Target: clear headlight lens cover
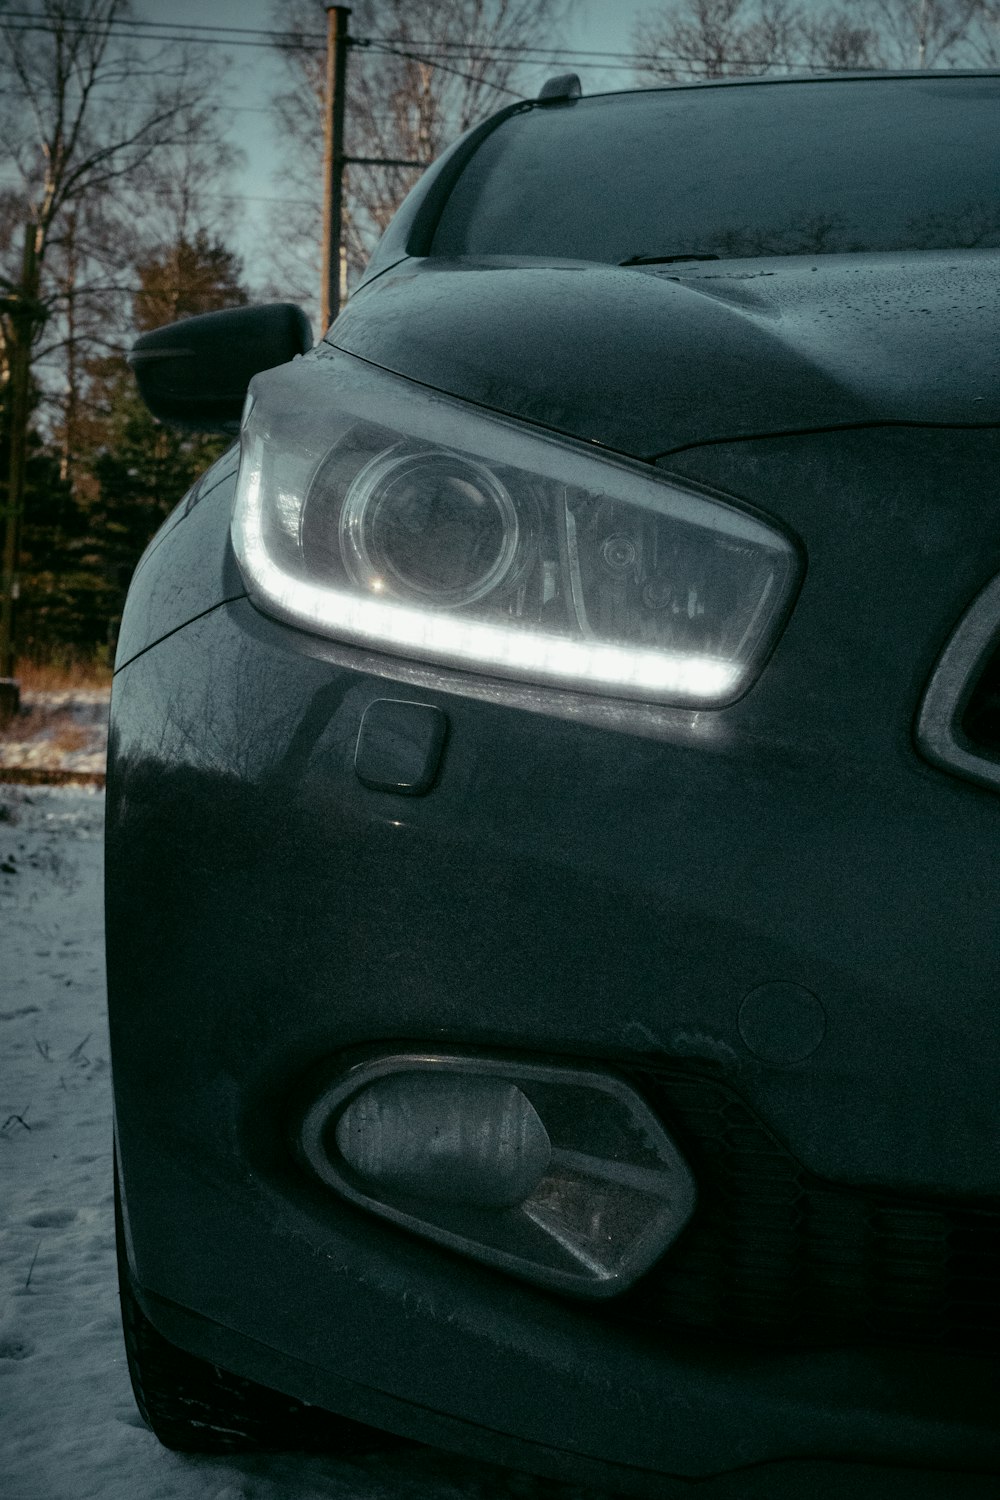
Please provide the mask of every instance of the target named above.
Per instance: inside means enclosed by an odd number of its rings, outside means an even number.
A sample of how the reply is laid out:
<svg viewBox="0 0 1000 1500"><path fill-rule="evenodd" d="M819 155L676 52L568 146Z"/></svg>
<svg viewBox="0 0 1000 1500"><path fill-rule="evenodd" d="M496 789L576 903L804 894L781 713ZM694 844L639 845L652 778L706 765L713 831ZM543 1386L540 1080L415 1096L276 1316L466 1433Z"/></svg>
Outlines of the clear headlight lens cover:
<svg viewBox="0 0 1000 1500"><path fill-rule="evenodd" d="M676 485L642 465L619 461L428 390L344 354L285 366L255 378L248 402L232 534L236 556L251 596L261 609L305 629L365 647L482 673L655 702L704 707L726 704L745 691L777 636L798 581L798 560L793 544L770 524L724 500Z"/></svg>

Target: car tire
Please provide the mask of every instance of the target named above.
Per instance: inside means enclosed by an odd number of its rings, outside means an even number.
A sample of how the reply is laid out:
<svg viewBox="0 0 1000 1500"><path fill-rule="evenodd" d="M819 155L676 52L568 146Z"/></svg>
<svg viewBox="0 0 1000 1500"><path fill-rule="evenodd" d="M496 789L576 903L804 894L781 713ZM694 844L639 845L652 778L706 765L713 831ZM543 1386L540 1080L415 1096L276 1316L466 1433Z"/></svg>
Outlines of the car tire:
<svg viewBox="0 0 1000 1500"><path fill-rule="evenodd" d="M321 1448L343 1452L372 1446L373 1430L288 1397L226 1371L208 1361L179 1349L159 1333L143 1311L132 1287L125 1253L120 1191L116 1164L114 1187L116 1247L124 1343L129 1374L138 1412L164 1447L180 1452L214 1454L261 1448Z"/></svg>

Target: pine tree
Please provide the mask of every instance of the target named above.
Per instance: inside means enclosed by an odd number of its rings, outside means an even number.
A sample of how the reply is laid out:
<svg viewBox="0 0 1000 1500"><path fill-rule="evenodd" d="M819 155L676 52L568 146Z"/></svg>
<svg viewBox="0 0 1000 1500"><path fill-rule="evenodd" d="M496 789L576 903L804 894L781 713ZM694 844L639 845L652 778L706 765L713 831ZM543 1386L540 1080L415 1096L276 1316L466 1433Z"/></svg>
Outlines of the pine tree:
<svg viewBox="0 0 1000 1500"><path fill-rule="evenodd" d="M115 641L130 577L148 542L196 479L231 443L229 436L186 432L161 424L145 407L123 355L95 362L91 392L96 431L91 434L91 475L87 559L89 566L105 583L109 608L105 628L109 645ZM201 230L190 240L182 239L168 249L154 253L136 267L139 287L133 303L133 323L138 333L186 317L248 303L238 258Z"/></svg>
<svg viewBox="0 0 1000 1500"><path fill-rule="evenodd" d="M59 477L59 464L36 444L21 546L22 576L17 631L23 655L42 659L71 654L86 660L113 651L129 581L146 545L201 472L230 445L228 436L182 432L159 423L144 406L123 352L90 358L85 367L86 397L76 423L77 481L73 487ZM137 333L180 318L247 303L239 260L218 240L202 232L146 257L134 267L139 289L133 298L132 321Z"/></svg>

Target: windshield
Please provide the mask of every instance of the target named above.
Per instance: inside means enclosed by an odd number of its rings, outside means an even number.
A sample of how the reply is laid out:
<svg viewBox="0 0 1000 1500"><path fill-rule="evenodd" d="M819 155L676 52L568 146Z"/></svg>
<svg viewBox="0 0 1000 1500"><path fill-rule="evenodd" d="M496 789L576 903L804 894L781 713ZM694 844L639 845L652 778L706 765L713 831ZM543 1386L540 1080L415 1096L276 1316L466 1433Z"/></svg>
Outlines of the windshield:
<svg viewBox="0 0 1000 1500"><path fill-rule="evenodd" d="M670 89L583 99L574 105L536 108L506 119L482 144L449 196L430 253L440 256L544 256L622 264L695 257L735 257L988 247L1000 246L1000 154L997 150L1000 77L933 74L916 78L862 78Z"/></svg>

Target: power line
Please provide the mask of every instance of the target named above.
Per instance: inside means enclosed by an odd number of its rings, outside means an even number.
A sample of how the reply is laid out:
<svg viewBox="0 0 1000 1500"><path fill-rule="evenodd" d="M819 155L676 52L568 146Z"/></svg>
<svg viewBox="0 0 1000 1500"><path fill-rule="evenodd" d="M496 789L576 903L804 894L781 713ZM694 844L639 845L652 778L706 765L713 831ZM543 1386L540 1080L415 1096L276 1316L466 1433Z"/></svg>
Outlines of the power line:
<svg viewBox="0 0 1000 1500"><path fill-rule="evenodd" d="M295 34L265 26L225 26L221 23L214 26L184 21L184 25L191 31L248 31L256 36L287 36ZM157 30L177 27L177 21L146 21L129 16L129 20L115 21L114 26L142 26ZM36 10L6 10L3 15L10 15L19 21L37 21L40 17Z"/></svg>
<svg viewBox="0 0 1000 1500"><path fill-rule="evenodd" d="M374 34L364 38L348 37L348 46L364 49L371 47L421 49L420 61L429 61L426 53L444 51L468 59L487 61L505 61L513 58L531 61L594 58L600 61L579 66L601 67L616 62L630 65L660 61L704 61L700 58L677 55L666 58L662 54L515 43L491 43L477 48L468 42L439 38L417 39L406 36ZM295 50L325 46L325 34L320 31L294 31L263 27L246 27L215 23L184 23L184 32L178 35L178 24L131 18L112 23L107 32L139 38L135 34L144 31L154 33L148 40L156 39L155 33L167 32L171 34L157 39L168 41L189 41L188 32L212 33L200 39L208 44L270 46ZM4 15L32 24L8 28L14 30L55 32L56 28L49 26L32 11L8 10ZM77 30L90 35L97 34L97 29L78 25ZM239 37L261 38L250 43L227 40ZM740 58L720 58L719 61L738 62ZM397 52L392 55L410 56L409 52Z"/></svg>
<svg viewBox="0 0 1000 1500"><path fill-rule="evenodd" d="M447 73L510 95L520 100L524 97L522 93L502 84L493 83L479 75L472 74L412 52L400 50L382 44L367 42L354 44L358 46L364 46L383 55L393 56L423 64Z"/></svg>
<svg viewBox="0 0 1000 1500"><path fill-rule="evenodd" d="M568 48L545 49L493 43L488 49L470 49L469 43L436 43L399 45L397 39L369 37L347 39L353 52L400 57L480 84L521 99L526 96L521 92L457 68L422 51L408 50L415 45L424 45L428 50L465 47L465 53L449 51L448 57L507 64L515 59L530 67L556 66L561 62L572 62L576 68L612 72L629 72L677 64L704 68L707 64L756 68L771 68L775 59L712 55L711 60L703 55L672 53L606 53ZM323 40L320 34L269 32L261 29L257 35L280 39L255 41L215 34L194 38L186 34L144 34L131 28L139 25L168 27L171 23L127 22L109 28L107 34L127 40L165 43L251 47L291 52L320 50ZM59 35L58 28L40 23L5 25L0 14L0 31ZM105 35L94 28L76 27L77 34L92 36ZM839 68L835 65L824 65L824 72L857 71L854 67ZM241 28L211 27L213 33L245 30ZM589 56L601 59L628 59L624 61L585 61ZM248 112L258 112L251 107L243 107Z"/></svg>
<svg viewBox="0 0 1000 1500"><path fill-rule="evenodd" d="M773 66L773 61L746 59L739 57L719 57L713 54L712 58L659 54L644 58L638 57L634 63L611 63L581 61L568 54L559 54L557 58L543 59L524 56L521 60L524 66L537 68L558 66L559 61L572 62L575 71L587 69L603 72L636 72L639 68L678 63L703 65L709 62L727 64L745 64L751 66ZM441 62L436 62L431 58L422 56L416 59L434 67L453 72L458 71ZM481 54L476 51L465 54L448 54L463 60L480 61ZM493 58L483 57L484 62L510 62L508 57ZM489 83L488 79L473 75L461 73L461 77L469 77L478 82ZM415 57L415 54L399 52L391 54L406 57ZM520 98L526 98L525 94L506 89ZM388 52L388 48L378 48L379 53Z"/></svg>
<svg viewBox="0 0 1000 1500"><path fill-rule="evenodd" d="M302 32L277 28L235 26L222 23L185 23L186 30L215 32L227 34L247 34L271 38L302 37L323 42L325 38L323 32ZM154 30L177 30L179 22L161 22L137 18L123 18L109 24L113 27L126 26ZM5 15L20 20L40 22L44 20L36 11L11 9L4 11Z"/></svg>
<svg viewBox="0 0 1000 1500"><path fill-rule="evenodd" d="M268 40L254 40L215 35L194 38L186 34L148 34L134 28L137 23L119 22L105 29L88 28L84 25L75 26L72 33L77 36L99 37L110 36L128 40L150 42L207 45L220 45L228 47L246 47L285 51L315 51L313 43L298 42L290 39L279 42ZM9 24L0 17L0 29L7 33L31 33L53 35L66 34L61 28L38 22Z"/></svg>
<svg viewBox="0 0 1000 1500"><path fill-rule="evenodd" d="M211 190L200 195L196 193L192 195L195 200L200 198L215 202L258 202L311 207L315 205L316 200L311 198L245 193L224 193ZM143 191L155 197L171 197L172 190L168 188L159 189L147 188ZM348 163L371 164L362 158L348 158ZM13 182L6 184L0 181L0 192L8 185L12 190L17 186ZM413 166L420 164L398 162L392 164Z"/></svg>
<svg viewBox="0 0 1000 1500"><path fill-rule="evenodd" d="M248 201L305 206L314 206L316 200L312 198L305 198L246 193L221 193L213 190L202 195L212 201ZM172 189L153 189L153 196L169 196Z"/></svg>
<svg viewBox="0 0 1000 1500"><path fill-rule="evenodd" d="M308 44L325 45L325 34L320 31L283 30L274 28L234 26L221 23L184 23L184 31L207 32L220 39L238 36L247 36L266 39L268 45L288 45L296 48ZM607 52L599 50L511 43L492 43L470 54L476 57L509 53L519 56L528 52L553 55L557 57L599 57L629 60L643 55L629 52ZM422 51L448 49L469 50L469 41L452 41L445 38L417 39L407 36L375 34L365 38L348 38L349 45L360 46L377 43L418 48ZM137 17L112 23L113 29L126 27L133 30L178 32L178 23L151 21ZM4 14L15 19L34 23L41 29L45 23L35 12L24 10L8 10Z"/></svg>
<svg viewBox="0 0 1000 1500"><path fill-rule="evenodd" d="M466 41L431 40L414 42L410 38L374 35L369 37L348 37L348 46L357 51L371 50L416 61L481 82L479 76L462 73L427 54L444 50L450 57L487 62L509 62L516 59L530 65L557 64L560 60L575 61L579 67L604 68L626 71L636 65L664 61L701 62L705 59L673 55L618 52L535 45L493 43L478 49ZM289 32L272 29L193 24L180 33L176 23L131 20L115 22L105 30L80 24L74 28L75 35L110 35L132 40L185 44L195 40L198 45L247 46L285 51L317 51L326 43L322 33ZM3 14L23 24L9 25L0 15L0 29L17 33L59 34L61 29L33 16L31 12L8 11ZM720 62L741 62L740 58L718 58ZM192 38L190 32L209 33ZM746 60L763 65L764 60ZM585 62L586 57L600 60Z"/></svg>
<svg viewBox="0 0 1000 1500"><path fill-rule="evenodd" d="M322 43L321 38L315 43L295 39L302 34L273 33L277 41L255 41L216 35L197 37L197 45L216 45L264 48L280 51L319 51ZM75 27L75 34L90 36L114 36L127 40L166 43L190 44L193 39L186 34L146 34L133 29L136 23L117 23L106 31L82 26ZM368 38L350 38L349 45L355 50L371 50L420 62L431 67L479 82L484 80L426 56L407 51L398 50L388 43ZM11 33L57 35L63 34L59 27L37 22L5 25L0 21L3 30Z"/></svg>
<svg viewBox="0 0 1000 1500"><path fill-rule="evenodd" d="M278 112L278 107L261 105L255 106L235 105L217 100L211 107L222 115L234 113L248 113L267 116L274 118ZM131 105L136 102L134 96L106 95L95 90L95 95L103 104L116 105ZM0 89L0 98L10 98L27 99L33 97L29 90L19 89ZM373 112L365 117L386 123L393 123L397 117L389 112L384 114Z"/></svg>
<svg viewBox="0 0 1000 1500"><path fill-rule="evenodd" d="M187 29L213 33L193 38L185 32L179 34L175 23L117 22L105 32L83 25L73 28L76 35L92 36L110 35L128 40L185 44L195 42L199 45L245 46L283 51L319 51L324 40L320 34L270 32L258 31L256 35L269 40L249 40L222 34L251 28L191 27ZM468 42L410 42L407 38L349 37L348 44L354 51L371 49L408 57L414 55L400 47L421 47L421 55L416 60L442 67L425 54L429 51L442 51L472 60L503 62L520 59L529 64L579 59L587 56L644 60L657 60L651 55L647 58L640 54L588 52L570 48L546 48L517 45L492 44L485 48L471 48ZM12 33L58 35L63 34L58 27L34 19L9 25L0 15L0 29ZM147 34L135 28L153 26L171 28L168 34ZM600 63L579 62L580 66L598 67ZM7 12L7 17L21 13Z"/></svg>
<svg viewBox="0 0 1000 1500"><path fill-rule="evenodd" d="M556 57L595 57L629 59L643 55L633 52L605 51L601 49L583 49L560 46L544 46L539 44L503 43L489 43L480 50L484 53L511 53L518 55L528 52L546 54ZM426 41L409 38L374 37L370 40L384 41L396 44L403 42L410 46L419 47L423 50L454 49L468 48L471 44L467 40L453 41L444 38Z"/></svg>

